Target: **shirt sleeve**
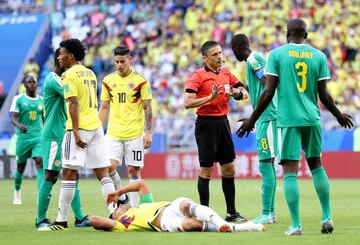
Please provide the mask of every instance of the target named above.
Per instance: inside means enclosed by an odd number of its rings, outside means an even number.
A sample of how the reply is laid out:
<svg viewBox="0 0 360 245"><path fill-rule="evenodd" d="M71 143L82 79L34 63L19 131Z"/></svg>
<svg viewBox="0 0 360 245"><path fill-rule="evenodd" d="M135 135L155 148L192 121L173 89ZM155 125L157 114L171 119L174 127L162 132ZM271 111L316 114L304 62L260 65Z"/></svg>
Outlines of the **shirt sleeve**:
<svg viewBox="0 0 360 245"><path fill-rule="evenodd" d="M65 75L62 80L62 82L64 90L64 96L66 99L70 97L74 97L78 95L78 90L77 85L75 81L77 80L69 74L65 74Z"/></svg>
<svg viewBox="0 0 360 245"><path fill-rule="evenodd" d="M142 86L141 91L141 99L144 100L150 100L152 99L152 95L150 83L147 81L146 80L144 86Z"/></svg>
<svg viewBox="0 0 360 245"><path fill-rule="evenodd" d="M229 72L230 80L230 85L233 87L238 87L242 86L238 84L240 83L242 84L239 80L239 79L234 76L231 72Z"/></svg>
<svg viewBox="0 0 360 245"><path fill-rule="evenodd" d="M186 89L187 89L194 90L192 91L198 92L199 89L201 85L201 76L196 72L194 72L190 77L188 81L187 80Z"/></svg>
<svg viewBox="0 0 360 245"><path fill-rule="evenodd" d="M278 78L279 74L278 67L276 57L276 55L273 50L272 52L271 50L266 67L266 71L265 74L268 75L277 76Z"/></svg>
<svg viewBox="0 0 360 245"><path fill-rule="evenodd" d="M322 54L321 64L320 68L319 77L318 81L322 80L326 80L331 78L330 76L330 72L328 66L327 61L324 54L323 56Z"/></svg>
<svg viewBox="0 0 360 245"><path fill-rule="evenodd" d="M15 96L13 99L11 106L9 111L12 112L20 112L20 107L18 101L19 96Z"/></svg>
<svg viewBox="0 0 360 245"><path fill-rule="evenodd" d="M101 100L108 101L110 101L112 96L111 92L112 90L109 86L107 81L104 79L103 83L102 81L101 96Z"/></svg>

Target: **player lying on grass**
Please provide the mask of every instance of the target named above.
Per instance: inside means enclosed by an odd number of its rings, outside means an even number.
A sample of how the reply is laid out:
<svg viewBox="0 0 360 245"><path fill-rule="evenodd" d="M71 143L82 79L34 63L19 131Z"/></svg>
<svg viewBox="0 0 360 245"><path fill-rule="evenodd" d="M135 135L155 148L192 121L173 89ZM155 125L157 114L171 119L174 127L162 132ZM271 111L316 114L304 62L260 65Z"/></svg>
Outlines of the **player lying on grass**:
<svg viewBox="0 0 360 245"><path fill-rule="evenodd" d="M166 231L173 232L196 231L230 232L235 231L264 231L265 227L261 224L257 224L250 222L239 224L235 224L229 223L224 220L214 211L210 208L196 203L189 198L181 197L171 202L153 202L152 194L147 184L144 180L138 180L122 187L114 192L107 195L107 204L118 204L118 208L111 215L112 219L96 216L90 217L90 224L96 229L108 231ZM118 203L119 198L123 194L134 191L139 192L141 203L138 208L130 208L130 205L126 202L122 204Z"/></svg>

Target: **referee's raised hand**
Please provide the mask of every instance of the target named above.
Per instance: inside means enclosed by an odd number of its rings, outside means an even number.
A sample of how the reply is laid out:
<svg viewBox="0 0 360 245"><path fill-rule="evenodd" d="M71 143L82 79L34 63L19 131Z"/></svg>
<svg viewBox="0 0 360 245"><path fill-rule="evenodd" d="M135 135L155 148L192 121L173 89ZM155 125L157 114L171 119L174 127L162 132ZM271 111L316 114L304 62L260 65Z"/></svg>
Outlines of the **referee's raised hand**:
<svg viewBox="0 0 360 245"><path fill-rule="evenodd" d="M220 94L224 92L220 91L220 84L215 84L215 85L211 87L211 96L210 100L214 99Z"/></svg>

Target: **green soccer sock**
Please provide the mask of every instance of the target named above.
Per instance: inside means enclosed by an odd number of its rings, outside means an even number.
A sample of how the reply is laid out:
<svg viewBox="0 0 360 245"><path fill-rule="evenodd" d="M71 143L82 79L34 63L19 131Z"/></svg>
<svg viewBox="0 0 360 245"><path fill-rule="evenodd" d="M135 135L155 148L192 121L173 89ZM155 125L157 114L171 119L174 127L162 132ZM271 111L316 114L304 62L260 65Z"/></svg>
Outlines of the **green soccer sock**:
<svg viewBox="0 0 360 245"><path fill-rule="evenodd" d="M292 227L296 228L297 227L301 226L300 222L299 205L299 187L298 185L297 174L293 173L285 173L284 176L284 187L285 197L287 202L291 217L292 223Z"/></svg>
<svg viewBox="0 0 360 245"><path fill-rule="evenodd" d="M262 175L262 214L264 215L268 215L270 214L273 194L274 184L275 184L275 180L272 168L273 163L264 162L260 162L259 167L260 171Z"/></svg>
<svg viewBox="0 0 360 245"><path fill-rule="evenodd" d="M36 175L37 181L38 192L39 194L40 190L42 184L44 180L44 169L41 167L42 168L38 168L36 169L37 173L37 177Z"/></svg>
<svg viewBox="0 0 360 245"><path fill-rule="evenodd" d="M319 168L314 169L311 171L313 178L313 183L320 201L322 210L322 221L325 221L331 219L330 202L330 186L327 174L323 167L319 167Z"/></svg>
<svg viewBox="0 0 360 245"><path fill-rule="evenodd" d="M148 194L140 195L140 202L141 204L146 203L153 203L154 201L154 199L152 193L146 193Z"/></svg>
<svg viewBox="0 0 360 245"><path fill-rule="evenodd" d="M21 189L21 186L23 178L23 173L22 173L17 170L16 171L14 177L15 190L17 191Z"/></svg>
<svg viewBox="0 0 360 245"><path fill-rule="evenodd" d="M276 174L275 163L271 165L272 167L272 169L274 177L274 181L273 192L271 206L270 211L272 214L275 213L275 196L277 183Z"/></svg>
<svg viewBox="0 0 360 245"><path fill-rule="evenodd" d="M71 205L74 215L76 219L81 220L84 218L84 214L82 212L81 205L80 194L80 190L78 185L80 180L76 179L76 184L75 195L72 201Z"/></svg>
<svg viewBox="0 0 360 245"><path fill-rule="evenodd" d="M53 183L49 182L51 181L44 180L40 188L38 200L37 215L37 223L41 222L42 220L46 218L46 214L48 209L51 198L51 192L53 187Z"/></svg>

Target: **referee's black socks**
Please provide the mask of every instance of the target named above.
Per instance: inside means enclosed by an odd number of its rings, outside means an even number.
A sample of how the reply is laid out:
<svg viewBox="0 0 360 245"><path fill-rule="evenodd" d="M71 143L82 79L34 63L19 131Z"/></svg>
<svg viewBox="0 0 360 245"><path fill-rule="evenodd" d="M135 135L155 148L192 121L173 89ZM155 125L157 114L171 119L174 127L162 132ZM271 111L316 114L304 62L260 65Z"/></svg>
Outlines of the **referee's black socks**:
<svg viewBox="0 0 360 245"><path fill-rule="evenodd" d="M200 201L200 204L205 206L209 206L209 185L210 179L202 178L200 175L198 178L198 186L197 184Z"/></svg>
<svg viewBox="0 0 360 245"><path fill-rule="evenodd" d="M222 187L226 202L227 209L227 213L230 214L230 215L235 213L236 212L235 203L235 188L234 177L222 177Z"/></svg>

